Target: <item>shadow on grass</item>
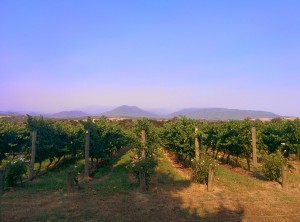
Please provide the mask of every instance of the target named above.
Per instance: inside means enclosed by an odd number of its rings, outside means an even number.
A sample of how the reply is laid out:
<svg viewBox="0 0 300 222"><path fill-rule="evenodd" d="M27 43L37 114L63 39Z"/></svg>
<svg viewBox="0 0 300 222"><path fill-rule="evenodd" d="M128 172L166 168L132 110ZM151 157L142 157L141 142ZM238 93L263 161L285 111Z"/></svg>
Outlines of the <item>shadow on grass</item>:
<svg viewBox="0 0 300 222"><path fill-rule="evenodd" d="M241 221L244 214L243 208L236 202L233 209L223 203L227 200L220 194L208 193L203 187L205 186L195 185L202 188L199 190L194 190L195 184L178 174L168 160L164 157L160 155L160 164L156 173L151 180L149 190L143 193L139 191L138 182L133 174L129 173L127 167L130 162L132 153L127 150L115 160L115 164L111 168L108 174L106 173L100 180L96 180L92 187L96 190L96 196L102 200L102 204L98 205L98 209L89 208L91 214L99 221ZM218 195L214 202L213 207L209 198ZM190 201L183 195L187 194L192 200ZM99 216L98 210L102 212ZM104 209L108 209L106 212Z"/></svg>
<svg viewBox="0 0 300 222"><path fill-rule="evenodd" d="M254 170L253 168L253 166L251 171L247 171L249 170L239 162L235 160L237 160L238 159L232 160L231 158L227 164L227 161L224 159L219 159L220 163L225 166L225 165L229 166L233 168L239 168L243 170L248 176L253 177L259 180L264 181L268 181L268 180L263 174L261 171Z"/></svg>
<svg viewBox="0 0 300 222"><path fill-rule="evenodd" d="M191 181L184 179L179 180L170 173L160 173L156 176L157 184L153 181L153 186L148 195L152 195L153 197L158 198L164 207L160 209L158 214L153 215L152 221L167 221L163 218L168 218L169 221L232 221L236 222L241 221L244 215L244 209L237 201L234 205L226 206L227 198L220 193L216 192L207 192L206 186L193 183ZM156 192L160 187L160 191Z"/></svg>
<svg viewBox="0 0 300 222"><path fill-rule="evenodd" d="M18 197L18 201L11 199L8 195L5 199L5 204L6 208L4 214L6 221L14 221L16 217L19 218L25 217L27 221L83 221L87 220L94 221L131 221L129 222L141 221L241 221L244 213L243 208L237 203L233 206L226 205L226 199L221 193L217 192L208 193L204 186L197 185L177 174L175 170L166 159L162 159L157 174L153 176L149 191L141 193L138 188L138 181L129 173L126 167L130 162L131 152L124 149L120 155L116 156L111 166L101 173L97 174L99 178L94 180L85 182L83 189L78 192L71 195L63 195L59 193L55 193L53 189L48 189L44 192L37 195L31 195L28 203L28 196ZM44 187L53 180L57 180L56 176L65 181L65 175L61 171L58 175L53 174L53 177L40 179Z"/></svg>
<svg viewBox="0 0 300 222"><path fill-rule="evenodd" d="M94 189L102 195L106 196L113 195L120 192L124 193L128 192L136 187L137 187L137 182L130 182L128 178L128 171L127 167L128 167L131 160L132 153L129 148L123 148L118 155L113 158L110 165L106 165L104 169L99 169L95 175L96 179L94 181L92 185L93 189Z"/></svg>

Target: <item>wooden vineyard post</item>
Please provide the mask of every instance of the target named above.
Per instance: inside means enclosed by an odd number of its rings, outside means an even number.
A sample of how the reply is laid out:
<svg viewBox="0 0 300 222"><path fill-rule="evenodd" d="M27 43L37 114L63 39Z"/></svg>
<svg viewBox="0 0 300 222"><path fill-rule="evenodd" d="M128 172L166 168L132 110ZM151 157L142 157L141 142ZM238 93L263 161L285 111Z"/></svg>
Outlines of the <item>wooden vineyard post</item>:
<svg viewBox="0 0 300 222"><path fill-rule="evenodd" d="M141 135L142 147L142 155L141 153L143 159L144 158L146 157L145 149L146 143L146 133L144 129L141 131Z"/></svg>
<svg viewBox="0 0 300 222"><path fill-rule="evenodd" d="M89 177L89 154L90 138L90 133L89 129L86 130L85 141L85 171L84 175L86 179L87 178Z"/></svg>
<svg viewBox="0 0 300 222"><path fill-rule="evenodd" d="M200 157L200 148L199 141L197 133L198 132L198 128L196 126L195 129L195 157L196 161L199 161Z"/></svg>
<svg viewBox="0 0 300 222"><path fill-rule="evenodd" d="M252 150L253 148L252 154L253 158L254 172L256 171L257 167L257 161L256 146L256 128L254 127L251 128L252 140Z"/></svg>
<svg viewBox="0 0 300 222"><path fill-rule="evenodd" d="M34 176L34 166L35 162L36 150L36 144L37 130L33 130L32 133L32 142L31 157L30 165L29 180L32 180Z"/></svg>
<svg viewBox="0 0 300 222"><path fill-rule="evenodd" d="M140 190L142 192L146 191L146 175L144 170L140 169L139 174ZM145 148L146 144L146 134L145 130L142 130L141 133L142 150L142 158L145 158L146 156Z"/></svg>
<svg viewBox="0 0 300 222"><path fill-rule="evenodd" d="M210 165L209 167L208 182L208 186L207 188L208 192L212 192L213 191L214 181L214 170L215 170L214 166Z"/></svg>
<svg viewBox="0 0 300 222"><path fill-rule="evenodd" d="M284 191L288 190L288 183L287 170L287 166L288 165L284 164L282 166L282 173L281 171L282 175L282 187Z"/></svg>

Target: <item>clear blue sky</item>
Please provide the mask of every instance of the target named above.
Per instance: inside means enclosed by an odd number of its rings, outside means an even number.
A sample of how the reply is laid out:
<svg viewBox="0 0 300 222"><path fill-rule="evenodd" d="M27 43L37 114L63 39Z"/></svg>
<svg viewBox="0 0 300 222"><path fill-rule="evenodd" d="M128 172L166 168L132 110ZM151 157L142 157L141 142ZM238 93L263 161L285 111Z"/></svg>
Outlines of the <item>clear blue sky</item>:
<svg viewBox="0 0 300 222"><path fill-rule="evenodd" d="M0 110L26 110L44 112L53 112L78 108L94 104L113 106L126 104L139 106L143 108L161 108L173 110L186 107L217 107L247 109L271 111L283 115L300 115L300 1L296 0L268 1L260 0L242 1L238 0L214 1L165 0L137 1L124 0L70 1L63 0L25 1L0 0Z"/></svg>

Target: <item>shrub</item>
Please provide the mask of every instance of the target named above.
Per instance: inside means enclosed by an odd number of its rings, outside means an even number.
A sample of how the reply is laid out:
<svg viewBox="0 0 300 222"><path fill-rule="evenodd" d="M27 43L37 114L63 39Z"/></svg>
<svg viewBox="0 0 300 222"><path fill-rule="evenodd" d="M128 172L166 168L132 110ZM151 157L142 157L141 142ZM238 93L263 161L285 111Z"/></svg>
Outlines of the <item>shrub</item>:
<svg viewBox="0 0 300 222"><path fill-rule="evenodd" d="M213 165L211 166L217 167L218 164L217 163L210 155L203 153L200 156L199 162L193 159L192 162L193 176L194 180L200 183L207 183L208 179L209 170L209 166Z"/></svg>
<svg viewBox="0 0 300 222"><path fill-rule="evenodd" d="M16 186L18 182L22 182L23 176L27 171L27 167L28 167L27 161L23 158L19 158L19 159L13 161L9 161L6 166L5 175L5 181L7 185L7 186L11 187Z"/></svg>
<svg viewBox="0 0 300 222"><path fill-rule="evenodd" d="M263 164L262 171L265 176L268 180L273 180L273 181L278 179L281 177L281 173L282 165L287 163L287 161L282 154L278 151L275 153L273 153L268 155L264 155L263 158Z"/></svg>
<svg viewBox="0 0 300 222"><path fill-rule="evenodd" d="M144 158L140 157L139 156L138 160L133 160L130 165L129 167L131 168L138 179L139 179L139 174L141 171L145 172L146 181L146 185L149 185L150 181L151 175L155 173L155 169L158 164L158 162L156 158L152 155L150 155Z"/></svg>

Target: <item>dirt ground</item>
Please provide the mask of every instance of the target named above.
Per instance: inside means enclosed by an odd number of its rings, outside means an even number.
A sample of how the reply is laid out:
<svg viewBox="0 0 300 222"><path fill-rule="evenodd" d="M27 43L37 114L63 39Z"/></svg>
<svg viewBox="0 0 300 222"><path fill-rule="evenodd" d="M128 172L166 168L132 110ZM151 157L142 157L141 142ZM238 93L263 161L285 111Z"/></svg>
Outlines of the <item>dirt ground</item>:
<svg viewBox="0 0 300 222"><path fill-rule="evenodd" d="M106 194L94 188L93 184L100 183L103 179L87 182L82 191L66 194L63 190L55 191L33 191L12 190L4 194L1 205L2 221L122 221L193 221L293 221L300 221L300 189L297 183L291 184L288 191L283 191L279 183L265 181L249 176L247 171L242 169L225 165L219 166L224 169L216 178L213 192L208 192L205 185L190 182L192 173L190 169L183 168L169 153L164 152L165 158L170 161L176 172L182 176L185 180L172 180L172 176L158 171L151 183L150 190L142 194L137 187L125 192L117 192L113 194ZM165 178L170 177L167 183L161 183L159 178ZM129 181L135 180L133 176L129 174Z"/></svg>

